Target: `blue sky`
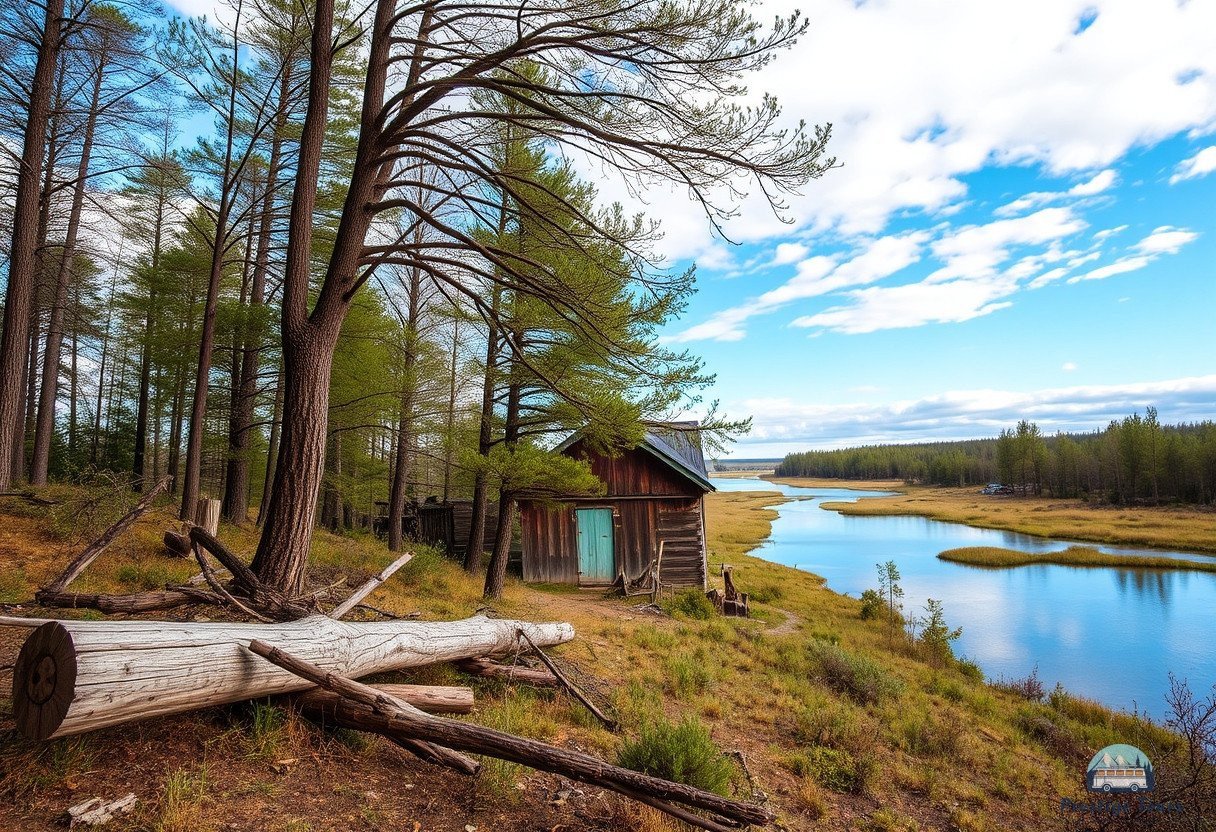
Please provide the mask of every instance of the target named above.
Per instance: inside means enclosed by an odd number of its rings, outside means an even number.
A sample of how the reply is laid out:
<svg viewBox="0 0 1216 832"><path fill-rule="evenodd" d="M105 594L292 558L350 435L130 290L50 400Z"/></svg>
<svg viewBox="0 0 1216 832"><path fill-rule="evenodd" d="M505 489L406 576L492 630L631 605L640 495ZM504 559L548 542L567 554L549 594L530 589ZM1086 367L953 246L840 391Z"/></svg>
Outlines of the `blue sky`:
<svg viewBox="0 0 1216 832"><path fill-rule="evenodd" d="M745 200L726 232L739 246L714 237L704 216L678 190L656 183L638 192L595 164L581 167L602 193L663 221L662 253L675 269L696 262L700 290L685 316L664 332L666 342L694 350L719 377L715 395L730 415L754 417L754 431L734 446L734 457L778 456L797 449L993 435L1025 416L1047 430L1091 430L1152 404L1166 423L1216 418L1216 3L1207 0L813 0L797 3L758 3L759 20L801 8L813 26L799 44L749 81L750 95L776 94L789 124L833 122L831 152L843 165L789 198L782 223L757 197ZM214 10L214 0L173 0L186 14Z"/></svg>
<svg viewBox="0 0 1216 832"><path fill-rule="evenodd" d="M753 204L727 232L744 243L736 247L714 239L685 217L665 217L672 260L698 263L700 292L683 319L667 330L666 339L700 353L720 378L716 393L728 413L754 416L755 430L733 448L735 457L779 456L789 450L992 435L1026 416L1046 430L1090 430L1152 404L1167 423L1216 417L1216 3L1158 1L973 3L900 0L858 3L817 1L803 6L813 24L811 35L752 84L777 93L789 116L836 126L832 152L844 164L790 199L791 228Z"/></svg>

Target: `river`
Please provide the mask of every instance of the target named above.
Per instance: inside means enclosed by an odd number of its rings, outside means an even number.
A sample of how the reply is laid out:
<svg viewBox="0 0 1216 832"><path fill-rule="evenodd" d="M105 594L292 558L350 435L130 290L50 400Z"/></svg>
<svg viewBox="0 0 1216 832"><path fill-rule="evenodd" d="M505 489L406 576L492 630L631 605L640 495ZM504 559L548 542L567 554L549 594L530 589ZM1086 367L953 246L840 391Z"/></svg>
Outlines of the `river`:
<svg viewBox="0 0 1216 832"><path fill-rule="evenodd" d="M1187 680L1197 696L1207 696L1216 680L1216 573L1039 565L1006 569L991 569L946 562L935 557L942 550L965 546L993 546L1036 552L1060 550L1075 543L910 516L848 516L819 507L824 501L851 501L883 494L851 489L797 487L750 478L713 480L720 491L777 491L788 496L810 498L781 504L769 539L752 555L822 575L833 590L855 596L877 585L876 563L894 560L902 576L905 611L921 615L926 597L943 601L948 624L964 629L954 653L977 662L989 680L1024 678L1035 668L1048 691L1059 681L1069 691L1122 710L1136 709L1160 720L1165 714L1170 673ZM1207 555L1101 546L1102 551L1211 560Z"/></svg>

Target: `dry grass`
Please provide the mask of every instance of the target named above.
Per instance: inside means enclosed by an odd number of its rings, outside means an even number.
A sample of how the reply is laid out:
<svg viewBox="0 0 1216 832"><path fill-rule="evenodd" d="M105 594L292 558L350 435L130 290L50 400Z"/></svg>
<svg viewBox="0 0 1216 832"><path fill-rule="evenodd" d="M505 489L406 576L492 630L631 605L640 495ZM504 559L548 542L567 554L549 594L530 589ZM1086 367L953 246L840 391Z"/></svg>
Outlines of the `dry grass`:
<svg viewBox="0 0 1216 832"><path fill-rule="evenodd" d="M1041 553L1032 553L997 547L963 547L944 551L938 554L939 559L970 565L997 568L1006 568L1042 564L1082 567L1109 567L1216 572L1216 561L1193 561L1176 558L1147 556L1130 556L1104 552L1091 547L1073 546L1059 552Z"/></svg>
<svg viewBox="0 0 1216 832"><path fill-rule="evenodd" d="M883 623L860 620L858 601L826 590L822 578L747 555L768 535L778 494L716 493L706 498L710 563L731 563L741 590L762 589L756 620L654 617L629 609L636 602L563 587L530 587L512 580L494 610L501 617L570 621L579 636L553 653L603 682L601 690L631 738L658 715L674 722L696 713L723 751L739 751L788 828L949 828L952 822L971 828L1053 829L1050 795L1076 796L1082 771L1047 745L1048 740L1087 749L1126 738L1130 719L1066 696L1033 707L1056 727L1049 739L1026 731L1025 700L980 682L957 664L934 669L897 641L890 647ZM400 791L402 757L383 741L350 743L268 703L239 710L213 710L139 724L129 739L122 730L104 734L106 754L96 754L93 736L69 743L13 748L0 769L0 803L41 796L38 809L0 809L0 826L17 817L25 829L50 829L71 788L114 789L125 760L154 745L138 740L144 730L174 737L177 750L143 786L132 783L146 806L138 828L195 829L217 814L265 829L410 828L422 810L456 818L466 811L467 781L405 762L414 792ZM613 759L623 738L601 729L566 695L466 678L447 666L391 675L395 681L474 684L479 709L470 719ZM416 561L376 591L370 603L400 613L419 612L426 620L470 616L481 604L481 580L428 550L419 550ZM127 591L135 584L185 577L193 566L163 556L158 536L173 520L169 509L141 520L124 545L102 556L85 576L97 591ZM510 815L504 820L481 816L473 825L507 831L574 825L568 808L550 806L551 793L535 786L539 775L523 767L494 764L481 779L488 804ZM354 584L394 558L377 539L317 532L311 577L313 585ZM32 593L34 581L63 567L72 548L27 546L22 573L4 562L0 572L16 591ZM637 832L677 828L651 812L630 807L613 828ZM224 526L219 534L235 551L250 555L256 543L256 529ZM882 689L871 697L835 678L843 667ZM288 773L273 770L280 756L302 760ZM363 797L372 788L382 797L378 804ZM310 803L286 796L307 791Z"/></svg>

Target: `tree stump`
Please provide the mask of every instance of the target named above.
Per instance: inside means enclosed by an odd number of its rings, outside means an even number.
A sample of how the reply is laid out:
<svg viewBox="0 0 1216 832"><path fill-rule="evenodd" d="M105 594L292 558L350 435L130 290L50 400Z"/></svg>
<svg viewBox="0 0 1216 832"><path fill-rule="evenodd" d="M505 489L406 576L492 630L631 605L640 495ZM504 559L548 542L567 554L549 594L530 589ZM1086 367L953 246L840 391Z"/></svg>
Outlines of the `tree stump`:
<svg viewBox="0 0 1216 832"><path fill-rule="evenodd" d="M221 501L217 499L201 498L197 502L194 520L195 525L200 527L213 537L217 536L221 510Z"/></svg>

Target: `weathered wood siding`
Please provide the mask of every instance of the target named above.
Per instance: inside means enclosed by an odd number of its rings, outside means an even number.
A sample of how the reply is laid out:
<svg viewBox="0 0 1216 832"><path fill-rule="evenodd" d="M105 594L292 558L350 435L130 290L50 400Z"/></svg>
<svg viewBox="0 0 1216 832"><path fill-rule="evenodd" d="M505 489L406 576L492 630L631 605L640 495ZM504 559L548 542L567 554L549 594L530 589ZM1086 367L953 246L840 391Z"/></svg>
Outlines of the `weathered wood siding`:
<svg viewBox="0 0 1216 832"><path fill-rule="evenodd" d="M472 515L472 501L462 500L442 504L423 503L419 508L416 539L420 542L444 548L448 556L463 558L467 545ZM487 515L483 539L484 552L493 549L498 517L498 504L495 499L487 502Z"/></svg>
<svg viewBox="0 0 1216 832"><path fill-rule="evenodd" d="M579 583L577 522L575 512L578 508L610 508L613 512L614 547L618 574L622 569L632 578L641 575L657 552L659 540L665 540L661 580L679 587L704 587L706 581L702 490L645 451L635 450L616 457L588 456L592 471L607 485L605 497L572 500L554 508L524 501L521 506L521 528L523 551L523 579L530 582ZM576 457L584 455L580 442L566 451Z"/></svg>

